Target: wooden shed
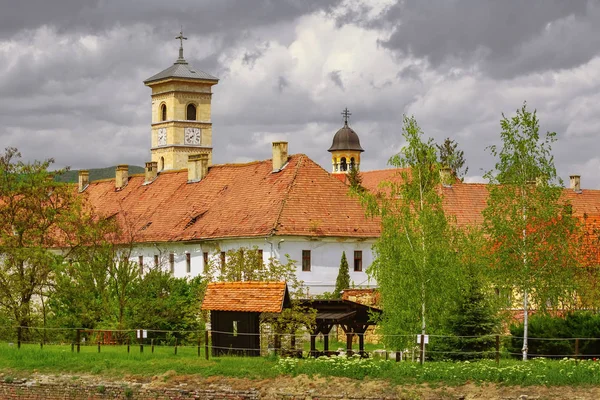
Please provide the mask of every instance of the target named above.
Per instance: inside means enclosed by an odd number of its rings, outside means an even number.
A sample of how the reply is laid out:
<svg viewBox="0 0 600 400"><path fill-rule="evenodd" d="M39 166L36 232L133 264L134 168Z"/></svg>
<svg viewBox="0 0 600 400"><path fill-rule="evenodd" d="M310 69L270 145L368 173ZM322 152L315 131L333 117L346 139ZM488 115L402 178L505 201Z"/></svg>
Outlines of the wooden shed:
<svg viewBox="0 0 600 400"><path fill-rule="evenodd" d="M202 304L202 310L210 310L212 346L212 355L235 355L260 356L260 314L265 313L279 313L285 308L290 307L290 296L285 282L218 282L209 283Z"/></svg>

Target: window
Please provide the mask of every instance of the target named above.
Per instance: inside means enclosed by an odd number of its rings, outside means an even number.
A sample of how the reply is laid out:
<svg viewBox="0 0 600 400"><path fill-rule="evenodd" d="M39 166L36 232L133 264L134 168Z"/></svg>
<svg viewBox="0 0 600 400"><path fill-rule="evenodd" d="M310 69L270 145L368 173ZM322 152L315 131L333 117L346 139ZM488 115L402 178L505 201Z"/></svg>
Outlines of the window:
<svg viewBox="0 0 600 400"><path fill-rule="evenodd" d="M187 120L196 120L196 106L193 104L189 104L187 107L186 114Z"/></svg>
<svg viewBox="0 0 600 400"><path fill-rule="evenodd" d="M203 252L203 263L204 273L208 273L209 269L209 253L207 252Z"/></svg>
<svg viewBox="0 0 600 400"><path fill-rule="evenodd" d="M225 267L226 263L226 254L223 250L220 254L220 264L222 271Z"/></svg>
<svg viewBox="0 0 600 400"><path fill-rule="evenodd" d="M191 255L190 253L186 253L186 271L187 273L191 273Z"/></svg>
<svg viewBox="0 0 600 400"><path fill-rule="evenodd" d="M154 255L154 267L157 268L158 268L159 264L159 257L158 255Z"/></svg>
<svg viewBox="0 0 600 400"><path fill-rule="evenodd" d="M167 108L165 104L162 104L161 107L161 121L166 121L167 119Z"/></svg>
<svg viewBox="0 0 600 400"><path fill-rule="evenodd" d="M342 157L340 161L340 171L347 171L347 165L346 158L344 157Z"/></svg>
<svg viewBox="0 0 600 400"><path fill-rule="evenodd" d="M350 170L353 170L355 167L355 160L353 156L350 161L350 167L349 165Z"/></svg>
<svg viewBox="0 0 600 400"><path fill-rule="evenodd" d="M138 261L139 273L140 275L143 274L143 256L138 256Z"/></svg>
<svg viewBox="0 0 600 400"><path fill-rule="evenodd" d="M359 272L362 271L362 252L361 250L358 250L354 251L354 270L355 272Z"/></svg>
<svg viewBox="0 0 600 400"><path fill-rule="evenodd" d="M309 250L302 250L302 271L311 271L311 251Z"/></svg>
<svg viewBox="0 0 600 400"><path fill-rule="evenodd" d="M169 257L169 261L170 269L171 274L174 274L175 268L175 260L174 253L170 253Z"/></svg>
<svg viewBox="0 0 600 400"><path fill-rule="evenodd" d="M164 157L161 157L160 160L158 168L160 171L164 170Z"/></svg>

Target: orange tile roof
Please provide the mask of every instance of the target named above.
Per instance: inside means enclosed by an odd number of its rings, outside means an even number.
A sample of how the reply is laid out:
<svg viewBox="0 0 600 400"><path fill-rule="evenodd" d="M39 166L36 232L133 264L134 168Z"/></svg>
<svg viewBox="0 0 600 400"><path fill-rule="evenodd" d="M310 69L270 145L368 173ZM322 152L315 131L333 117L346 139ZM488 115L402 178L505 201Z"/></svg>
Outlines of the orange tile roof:
<svg viewBox="0 0 600 400"><path fill-rule="evenodd" d="M84 193L97 213L105 217L115 216L128 237L137 243L146 242L166 242L239 237L251 237L272 235L342 236L364 238L379 236L379 222L366 217L358 199L348 196L348 186L336 179L305 155L300 154L291 156L287 165L279 173L272 173L272 160L259 161L243 164L212 165L203 181L187 184L187 170L162 172L150 185L144 185L144 176L131 176L126 187L119 191L115 190L114 180L92 181Z"/></svg>
<svg viewBox="0 0 600 400"><path fill-rule="evenodd" d="M289 302L289 297L286 282L216 282L209 283L202 303L202 310L223 311L262 312L274 312L278 313L282 311L284 304Z"/></svg>

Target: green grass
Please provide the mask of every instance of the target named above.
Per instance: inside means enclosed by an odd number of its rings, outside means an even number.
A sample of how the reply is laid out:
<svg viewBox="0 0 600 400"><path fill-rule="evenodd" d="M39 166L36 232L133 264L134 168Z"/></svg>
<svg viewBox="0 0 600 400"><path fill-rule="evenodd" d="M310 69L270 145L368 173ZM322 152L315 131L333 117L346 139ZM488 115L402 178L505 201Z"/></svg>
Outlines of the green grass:
<svg viewBox="0 0 600 400"><path fill-rule="evenodd" d="M595 361L555 360L536 359L526 362L515 360L501 360L499 367L491 360L472 362L429 362L422 366L417 363L341 357L310 359L218 357L205 360L203 350L200 358L195 347L179 347L177 356L171 347L156 346L153 354L148 345L141 354L138 346L132 346L129 354L125 346L103 346L99 354L96 346L82 346L80 353L71 352L71 346L47 345L41 350L39 345L23 345L21 349L2 342L0 346L0 370L6 379L27 375L34 371L47 374L69 374L75 376L94 374L109 377L137 376L148 377L161 375L168 371L174 371L176 375L223 376L256 379L273 378L282 375L336 376L358 379L384 379L396 384L461 385L467 383L496 383L508 385L536 385L559 386L600 385L600 362Z"/></svg>

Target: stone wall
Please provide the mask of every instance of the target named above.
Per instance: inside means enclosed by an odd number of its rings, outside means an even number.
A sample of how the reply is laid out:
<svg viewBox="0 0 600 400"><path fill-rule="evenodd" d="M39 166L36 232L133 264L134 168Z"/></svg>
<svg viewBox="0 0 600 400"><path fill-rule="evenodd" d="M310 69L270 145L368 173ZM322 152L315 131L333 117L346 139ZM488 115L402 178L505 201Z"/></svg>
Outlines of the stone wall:
<svg viewBox="0 0 600 400"><path fill-rule="evenodd" d="M0 382L0 398L4 400L18 399L23 400L43 400L86 399L90 400L111 399L163 400L184 400L188 399L205 400L254 400L259 398L259 392L254 390L242 391L212 390L197 390L163 389L106 385L98 385L88 386L84 385L46 384L32 384L32 382L16 382L10 383Z"/></svg>

